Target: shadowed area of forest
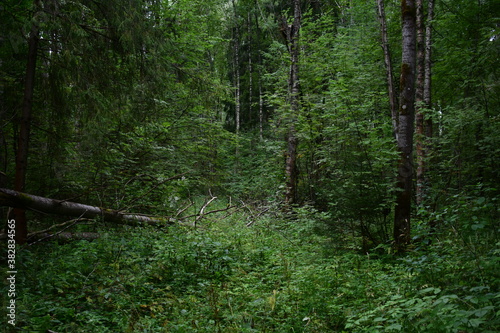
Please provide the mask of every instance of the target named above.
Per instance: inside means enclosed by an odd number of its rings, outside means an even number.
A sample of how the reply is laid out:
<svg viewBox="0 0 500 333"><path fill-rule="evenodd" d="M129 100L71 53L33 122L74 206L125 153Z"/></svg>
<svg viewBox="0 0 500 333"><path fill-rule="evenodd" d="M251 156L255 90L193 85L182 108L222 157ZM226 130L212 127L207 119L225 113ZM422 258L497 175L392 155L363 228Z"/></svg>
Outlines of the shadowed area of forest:
<svg viewBox="0 0 500 333"><path fill-rule="evenodd" d="M260 0L94 1L34 0L2 2L0 8L0 197L2 257L2 327L7 332L499 332L499 262L500 66L500 5L499 1L401 0Z"/></svg>

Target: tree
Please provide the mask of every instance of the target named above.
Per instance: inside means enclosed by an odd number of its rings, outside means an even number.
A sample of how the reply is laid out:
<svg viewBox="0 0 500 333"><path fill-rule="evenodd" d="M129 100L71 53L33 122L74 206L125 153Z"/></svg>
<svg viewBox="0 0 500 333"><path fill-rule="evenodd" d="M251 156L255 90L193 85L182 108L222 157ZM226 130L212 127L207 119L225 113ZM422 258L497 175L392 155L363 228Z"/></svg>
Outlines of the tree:
<svg viewBox="0 0 500 333"><path fill-rule="evenodd" d="M233 37L234 43L234 65L233 63L235 78L235 129L237 134L239 134L241 125L241 98L240 69L240 52L239 48L240 40L240 26L239 28L237 9L234 0L233 0L232 5L234 13L234 17L235 25L234 23L235 36Z"/></svg>
<svg viewBox="0 0 500 333"><path fill-rule="evenodd" d="M426 108L431 106L432 70L432 22L434 19L434 0L428 0L428 6L427 21L425 35L425 59L424 68L425 66L423 101ZM433 123L431 117L426 117L428 118L424 119L425 125L424 127L427 140L431 139L433 135ZM430 149L429 145L426 149Z"/></svg>
<svg viewBox="0 0 500 333"><path fill-rule="evenodd" d="M432 52L439 61L432 63L432 100L439 101L439 107L430 108L434 131L432 141L432 166L426 171L430 178L429 204L436 210L447 209L457 204L457 196L467 197L481 188L480 195L486 198L493 198L498 195L499 164L500 156L498 148L500 144L499 127L500 93L498 57L499 44L498 15L500 5L499 1L436 1L435 17L432 23L432 31L436 32L432 42Z"/></svg>
<svg viewBox="0 0 500 333"><path fill-rule="evenodd" d="M428 0L428 6L427 21L425 37L425 61L424 65L425 69L424 80L423 105L429 109L431 108L432 88L432 22L434 19L434 0ZM423 195L427 196L430 192L431 188L430 176L428 171L429 169L425 163L425 159L432 154L432 142L431 142L433 135L433 119L429 114L424 120L424 130L425 136L423 160L424 161L423 180L424 187L423 190ZM434 230L436 224L434 219L429 219L429 225L431 232Z"/></svg>
<svg viewBox="0 0 500 333"><path fill-rule="evenodd" d="M415 0L402 0L401 4L402 24L402 59L400 81L400 97L398 114L397 145L399 153L398 169L396 186L397 190L396 195L396 203L394 221L394 237L395 245L398 250L403 250L410 241L410 228L413 175L413 163L412 159L413 147L414 115L415 105L415 82L416 60L416 9Z"/></svg>
<svg viewBox="0 0 500 333"><path fill-rule="evenodd" d="M395 87L391 54L388 37L386 18L384 0L377 0L378 10L378 15L381 28L381 35L382 45L384 56L384 61L386 72L386 77L388 89L388 94L390 106L393 129L394 135L397 141L398 115L398 104Z"/></svg>
<svg viewBox="0 0 500 333"><path fill-rule="evenodd" d="M62 200L58 200L37 196L2 188L0 188L0 206L8 206L23 210L28 209L43 213L85 218L101 218L108 221L122 224L139 225L142 223L146 225L161 225L172 224L172 221L167 218L152 217L139 214L132 214L126 213L120 210L116 210L93 206Z"/></svg>
<svg viewBox="0 0 500 333"><path fill-rule="evenodd" d="M415 98L416 100L416 120L415 124L416 128L416 149L417 161L416 184L416 201L417 205L422 205L426 196L429 184L429 178L427 175L427 158L429 147L429 141L432 136L432 119L429 115L425 116L426 110L430 108L431 100L431 66L432 62L431 55L431 47L432 43L431 39L432 29L431 24L433 17L434 0L428 0L428 7L427 24L425 24L424 5L423 0L417 0L417 16L416 20L417 32L417 69L416 92Z"/></svg>
<svg viewBox="0 0 500 333"><path fill-rule="evenodd" d="M14 189L18 191L24 191L25 186L28 160L28 153L30 138L30 131L32 115L34 90L35 86L35 75L37 64L37 59L39 36L39 28L35 17L38 13L40 6L39 1L34 1L33 6L33 16L30 33L28 39L28 52L24 88L24 93L20 123L20 129L16 155L16 169L14 185ZM16 242L23 245L26 241L28 228L24 209L15 209L13 212L16 223Z"/></svg>
<svg viewBox="0 0 500 333"><path fill-rule="evenodd" d="M424 196L423 192L424 188L424 166L425 160L423 143L424 139L424 113L423 109L425 108L423 99L424 92L425 70L425 36L423 0L416 0L416 32L417 37L416 41L417 45L416 68L416 87L415 98L416 108L415 112L416 116L415 126L416 136L416 153L417 157L416 188L416 201L417 205L421 205L423 201Z"/></svg>
<svg viewBox="0 0 500 333"><path fill-rule="evenodd" d="M297 197L297 184L298 180L297 157L298 138L295 125L300 109L300 105L299 61L300 50L299 43L299 34L301 23L301 8L300 0L293 0L294 16L293 23L289 24L284 21L281 26L284 29L289 47L290 59L290 67L288 87L289 91L290 117L287 120L288 129L286 135L286 151L285 172L286 176L285 195L285 205L295 204Z"/></svg>
<svg viewBox="0 0 500 333"><path fill-rule="evenodd" d="M217 183L224 174L217 169L217 142L227 132L221 131L222 105L230 90L216 74L227 66L220 55L225 41L219 38L222 24L220 8L222 0L208 1L179 1L172 3L153 1L61 1L39 2L39 13L32 15L26 1L19 5L14 1L7 2L2 13L2 27L7 29L1 48L2 64L1 143L2 149L2 178L8 179L7 187L56 198L70 198L81 197L90 204L120 208L127 205L129 198L145 192L171 175L193 170L194 179L210 180L202 186L190 184L200 192L212 181ZM182 192L189 181L179 181L176 187L164 184L134 204L152 207L163 205L174 191ZM29 86L31 76L26 74L28 53L38 57L31 73L36 84L32 97L26 94L24 111L31 105L33 124L29 132L29 117L21 118L22 82ZM27 48L31 22L40 24L37 54ZM7 155L13 148L18 149L17 160ZM30 153L27 166L22 148ZM17 227L23 227L22 219L16 216ZM21 182L24 167L24 185L13 185ZM18 231L19 237L26 232Z"/></svg>

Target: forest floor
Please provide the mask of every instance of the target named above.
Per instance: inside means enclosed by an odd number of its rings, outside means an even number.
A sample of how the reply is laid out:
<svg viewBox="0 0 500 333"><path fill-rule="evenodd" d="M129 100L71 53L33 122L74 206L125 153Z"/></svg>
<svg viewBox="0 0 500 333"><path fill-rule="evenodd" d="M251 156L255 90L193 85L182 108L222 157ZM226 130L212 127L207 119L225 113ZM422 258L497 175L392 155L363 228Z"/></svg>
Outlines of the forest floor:
<svg viewBox="0 0 500 333"><path fill-rule="evenodd" d="M419 244L402 256L395 256L388 245L363 254L357 245L361 242L349 233L339 234L326 230L321 213L309 208L298 209L293 219L283 217L281 213L258 213L248 207L230 213L225 211L209 215L198 221L197 226L179 225L166 228L143 227L98 227L101 237L95 241L43 242L17 250L17 326L3 325L13 332L206 332L496 332L500 330L498 276L499 246L465 239L449 233L438 234L432 244ZM2 294L6 295L7 286L3 286Z"/></svg>

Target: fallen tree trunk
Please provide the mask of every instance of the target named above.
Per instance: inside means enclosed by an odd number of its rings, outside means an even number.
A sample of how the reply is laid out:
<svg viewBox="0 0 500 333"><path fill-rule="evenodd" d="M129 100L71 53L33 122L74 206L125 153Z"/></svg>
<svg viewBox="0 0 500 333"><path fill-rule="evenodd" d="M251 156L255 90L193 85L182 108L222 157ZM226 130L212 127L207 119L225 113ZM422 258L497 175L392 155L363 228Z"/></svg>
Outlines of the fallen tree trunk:
<svg viewBox="0 0 500 333"><path fill-rule="evenodd" d="M160 225L173 224L174 222L169 218L145 216L145 215L125 213L117 210L109 209L72 202L42 197L28 194L16 191L10 189L0 188L0 206L6 206L16 208L25 209L48 214L52 214L84 218L102 218L103 220L120 224L135 225Z"/></svg>

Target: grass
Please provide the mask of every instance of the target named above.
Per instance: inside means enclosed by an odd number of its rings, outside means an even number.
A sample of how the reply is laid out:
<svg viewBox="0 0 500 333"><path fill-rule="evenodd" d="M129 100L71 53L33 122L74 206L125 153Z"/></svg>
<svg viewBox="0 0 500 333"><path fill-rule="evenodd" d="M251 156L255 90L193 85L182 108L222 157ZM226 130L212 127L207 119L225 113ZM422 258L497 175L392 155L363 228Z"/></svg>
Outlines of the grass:
<svg viewBox="0 0 500 333"><path fill-rule="evenodd" d="M285 219L279 214L259 216L248 227L249 213L240 211L224 218L225 212L208 216L195 227L179 225L165 229L149 228L127 228L117 232L101 231L102 237L94 242L80 241L65 244L41 243L18 251L18 271L17 326L10 331L43 332L50 329L56 332L494 332L499 330L498 309L499 300L497 266L500 252L498 243L473 253L447 235L428 246L416 249L403 257L359 254L356 250L334 250L331 237L322 232L314 213L298 215L295 220Z"/></svg>

